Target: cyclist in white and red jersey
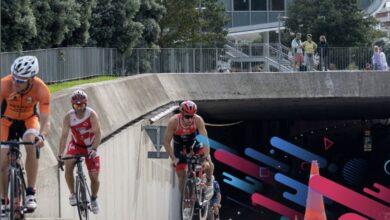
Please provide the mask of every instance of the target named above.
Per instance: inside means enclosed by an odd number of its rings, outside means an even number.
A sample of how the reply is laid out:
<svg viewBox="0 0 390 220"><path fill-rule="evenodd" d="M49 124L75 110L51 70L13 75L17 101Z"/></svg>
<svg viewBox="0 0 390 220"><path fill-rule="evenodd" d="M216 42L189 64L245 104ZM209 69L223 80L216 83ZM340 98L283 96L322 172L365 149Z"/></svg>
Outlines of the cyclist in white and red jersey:
<svg viewBox="0 0 390 220"><path fill-rule="evenodd" d="M204 121L201 116L196 114L197 110L196 104L192 101L187 100L182 102L180 106L180 113L172 116L169 120L164 139L164 146L172 161L172 164L176 167L176 171L179 181L179 189L183 194L187 163L186 152L189 152L191 147L193 146L193 152L200 155L204 160L203 164L207 179L206 198L210 199L213 194L213 176L214 166L211 160L210 153L210 149L208 145L204 145L198 142L195 138L198 133L206 137L207 137L207 133ZM173 138L173 147L172 149L171 142Z"/></svg>
<svg viewBox="0 0 390 220"><path fill-rule="evenodd" d="M91 210L94 214L98 213L99 209L97 201L97 196L100 184L99 180L100 160L100 156L98 156L97 151L101 141L101 133L99 119L97 113L91 108L87 106L87 94L79 89L74 91L71 97L72 109L64 116L62 134L60 141L59 153L58 158L61 160L62 156L83 155L90 155L86 159L86 163L91 183ZM74 177L73 172L75 165L75 160L65 160L65 177L69 190L71 194L69 198L70 205L74 206L77 204L74 186ZM69 134L69 130L71 130L71 139L68 145L65 149L67 139Z"/></svg>

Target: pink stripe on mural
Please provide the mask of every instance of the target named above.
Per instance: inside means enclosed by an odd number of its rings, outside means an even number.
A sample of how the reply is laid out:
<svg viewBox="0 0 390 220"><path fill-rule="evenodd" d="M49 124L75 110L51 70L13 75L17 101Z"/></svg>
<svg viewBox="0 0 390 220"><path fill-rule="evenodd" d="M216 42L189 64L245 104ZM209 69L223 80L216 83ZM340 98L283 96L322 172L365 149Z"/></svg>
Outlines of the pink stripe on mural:
<svg viewBox="0 0 390 220"><path fill-rule="evenodd" d="M313 176L310 180L309 187L315 190L334 201L346 206L354 210L367 216L375 219L379 219L383 220L386 215L390 212L390 208L363 195L349 189L339 184L321 176Z"/></svg>
<svg viewBox="0 0 390 220"><path fill-rule="evenodd" d="M377 183L375 183L373 184L374 188L375 188L379 190L379 192L376 192L366 187L362 190L365 192L384 201L388 203L390 203L390 189Z"/></svg>
<svg viewBox="0 0 390 220"><path fill-rule="evenodd" d="M214 156L217 160L230 166L251 176L267 183L271 184L275 181L273 181L274 173L272 172L267 168L267 175L264 175L260 176L260 169L264 169L264 167L261 167L255 164L236 155L224 150L220 149L219 149L215 151Z"/></svg>
<svg viewBox="0 0 390 220"><path fill-rule="evenodd" d="M344 214L337 219L339 220L369 220L369 219L355 213L347 213L345 214Z"/></svg>
<svg viewBox="0 0 390 220"><path fill-rule="evenodd" d="M260 194L256 193L255 193L253 194L252 194L251 198L253 205L257 205L262 206L273 211L291 219L292 220L296 219L296 217L298 217L297 219L303 219L303 214L292 209L286 206Z"/></svg>

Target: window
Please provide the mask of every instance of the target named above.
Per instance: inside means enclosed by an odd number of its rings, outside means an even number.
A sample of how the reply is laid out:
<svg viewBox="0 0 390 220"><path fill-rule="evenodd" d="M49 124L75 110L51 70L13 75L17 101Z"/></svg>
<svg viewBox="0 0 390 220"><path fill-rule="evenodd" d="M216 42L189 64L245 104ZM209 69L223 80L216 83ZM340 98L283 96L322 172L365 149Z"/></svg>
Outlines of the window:
<svg viewBox="0 0 390 220"><path fill-rule="evenodd" d="M224 6L226 11L232 11L232 0L220 0L220 2L222 2Z"/></svg>
<svg viewBox="0 0 390 220"><path fill-rule="evenodd" d="M284 0L271 0L271 11L281 11L285 10L284 4Z"/></svg>
<svg viewBox="0 0 390 220"><path fill-rule="evenodd" d="M234 10L237 11L249 11L249 0L234 0Z"/></svg>
<svg viewBox="0 0 390 220"><path fill-rule="evenodd" d="M267 0L250 0L252 1L251 3L251 7L252 9L250 10L257 11L266 11L267 9Z"/></svg>

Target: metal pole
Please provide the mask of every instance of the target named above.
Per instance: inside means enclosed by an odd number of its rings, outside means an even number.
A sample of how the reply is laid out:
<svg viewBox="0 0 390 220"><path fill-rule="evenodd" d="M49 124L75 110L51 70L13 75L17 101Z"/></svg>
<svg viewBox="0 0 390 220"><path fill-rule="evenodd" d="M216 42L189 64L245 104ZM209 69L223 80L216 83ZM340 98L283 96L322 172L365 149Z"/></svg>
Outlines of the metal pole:
<svg viewBox="0 0 390 220"><path fill-rule="evenodd" d="M281 59L280 55L281 49L281 41L280 26L280 21L281 17L280 16L280 12L278 15L278 59L279 73L281 70L280 59Z"/></svg>

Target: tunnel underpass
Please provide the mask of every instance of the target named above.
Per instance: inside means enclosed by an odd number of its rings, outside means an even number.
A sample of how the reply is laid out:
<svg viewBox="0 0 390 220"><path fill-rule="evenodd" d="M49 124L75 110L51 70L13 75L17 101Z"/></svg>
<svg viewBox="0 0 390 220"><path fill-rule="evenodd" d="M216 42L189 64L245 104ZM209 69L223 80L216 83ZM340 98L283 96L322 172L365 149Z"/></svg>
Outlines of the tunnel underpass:
<svg viewBox="0 0 390 220"><path fill-rule="evenodd" d="M277 137L299 148L325 159L328 165L320 169L320 174L324 177L361 194L364 187L372 187L373 183L378 183L386 187L390 186L389 170L390 166L385 165L390 158L390 132L390 121L386 119L389 111L385 111L386 106L377 99L378 103L373 102L369 104L356 101L331 100L332 106L328 106L329 102L319 102L308 100L297 105L287 108L287 104L277 104L273 105L268 102L268 106L264 107L264 103L252 101L199 102L199 114L204 117L210 139L226 146L234 151L235 156L264 168L264 176L268 172L281 174L307 186L310 174L310 165L298 155L276 147L271 144L271 139ZM217 160L216 155L218 149L212 147L212 154L216 169L215 175L220 184L222 192L222 200L221 219L281 219L281 214L260 205L253 206L251 199L253 193L257 193L267 197L272 200L303 214L305 210L305 206L297 201L293 201L282 195L286 192L295 193L289 182L283 182L275 181L271 184L259 180L225 161ZM351 208L337 202L327 199L325 203L326 212L328 219L337 219L345 213L354 212ZM268 156L281 164L286 164L289 170L282 170L273 167L259 159L254 159L250 152ZM253 186L253 182L247 180L248 176L259 182L252 193L245 191L244 186L235 183L241 181ZM386 204L378 198L373 199L381 204ZM371 146L367 145L367 141L371 141ZM232 183L232 175L236 182Z"/></svg>

